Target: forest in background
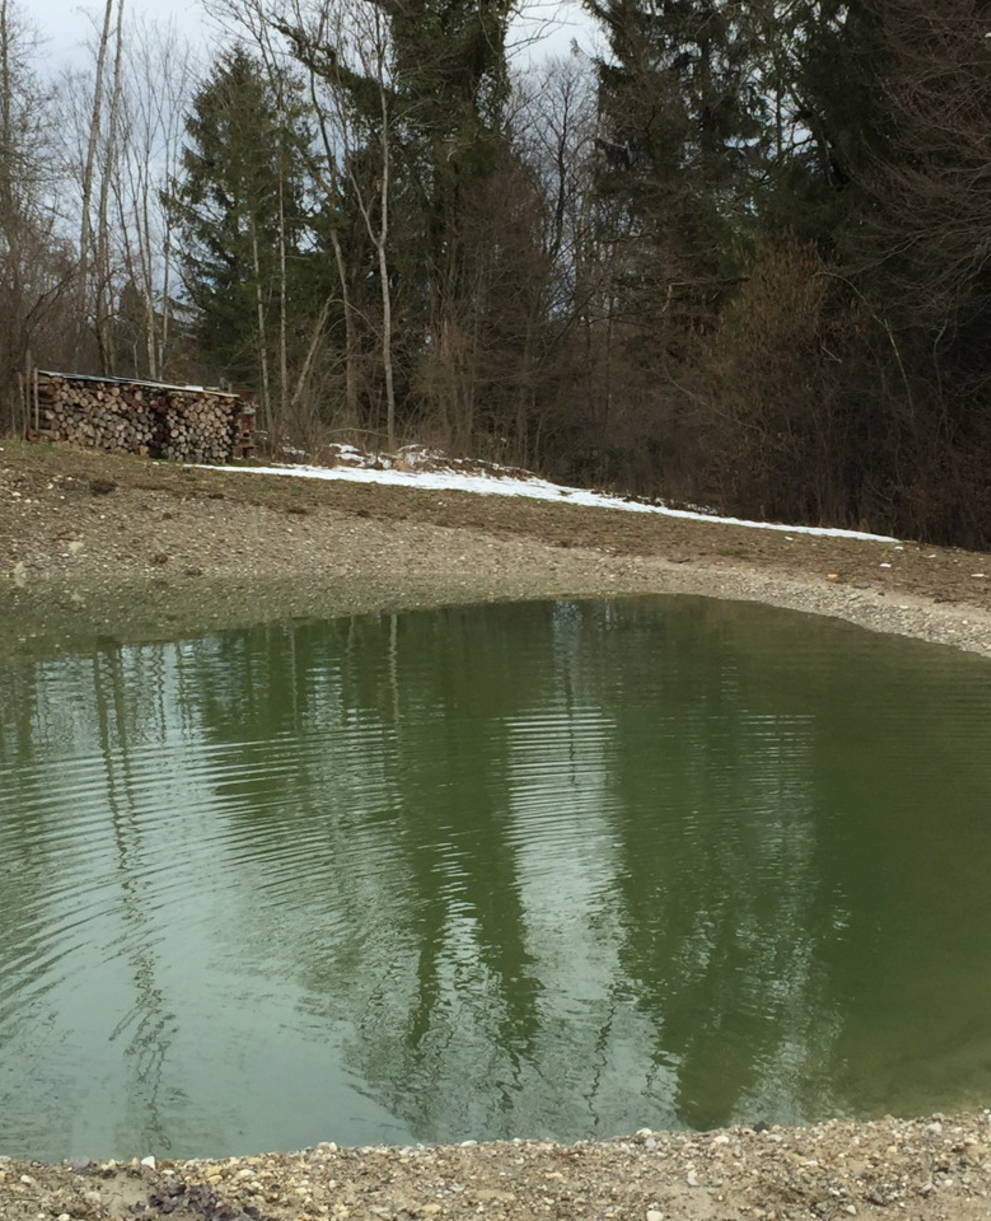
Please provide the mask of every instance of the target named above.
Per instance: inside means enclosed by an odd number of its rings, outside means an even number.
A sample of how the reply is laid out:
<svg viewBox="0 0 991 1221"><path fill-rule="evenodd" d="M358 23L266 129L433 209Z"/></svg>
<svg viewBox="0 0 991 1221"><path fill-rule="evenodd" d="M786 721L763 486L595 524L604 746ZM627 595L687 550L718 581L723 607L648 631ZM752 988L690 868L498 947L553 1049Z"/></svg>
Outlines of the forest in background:
<svg viewBox="0 0 991 1221"><path fill-rule="evenodd" d="M16 378L29 367L252 388L273 452L349 439L388 449L409 439L529 467L566 481L708 505L745 516L859 527L971 547L991 547L991 2L978 0L585 0L604 51L550 60L512 54L510 0L204 0L224 38L197 52L168 30L132 20L126 0L100 0L88 65L55 75L24 0L0 1L0 431L23 427Z"/></svg>

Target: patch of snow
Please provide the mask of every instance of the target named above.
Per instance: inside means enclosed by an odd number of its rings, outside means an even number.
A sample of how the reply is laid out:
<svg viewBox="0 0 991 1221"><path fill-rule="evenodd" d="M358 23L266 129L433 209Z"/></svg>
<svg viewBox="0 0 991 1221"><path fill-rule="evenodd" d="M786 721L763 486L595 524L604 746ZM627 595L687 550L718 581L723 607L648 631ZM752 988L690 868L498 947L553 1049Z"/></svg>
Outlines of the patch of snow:
<svg viewBox="0 0 991 1221"><path fill-rule="evenodd" d="M510 496L649 514L698 521L822 537L844 538L891 543L898 541L891 537L844 529L771 523L719 516L686 509L675 509L662 504L642 502L576 488L557 485L536 477L523 478L513 477L499 478L488 475L472 475L454 471L418 471L356 467L274 466L238 467L221 468L231 472L248 474L289 475L296 477L364 483L375 483L437 491L462 491L485 495Z"/></svg>
<svg viewBox="0 0 991 1221"><path fill-rule="evenodd" d="M341 465L352 467L375 467L379 460L376 455L368 453L351 444L345 443L332 443L321 448L319 452L320 465L330 467Z"/></svg>

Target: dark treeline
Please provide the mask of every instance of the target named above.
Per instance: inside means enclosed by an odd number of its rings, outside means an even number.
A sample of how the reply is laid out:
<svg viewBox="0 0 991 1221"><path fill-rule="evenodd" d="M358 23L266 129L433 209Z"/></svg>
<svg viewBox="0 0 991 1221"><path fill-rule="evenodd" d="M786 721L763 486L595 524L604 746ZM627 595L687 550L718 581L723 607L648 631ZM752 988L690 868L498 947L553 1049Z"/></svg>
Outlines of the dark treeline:
<svg viewBox="0 0 991 1221"><path fill-rule="evenodd" d="M122 0L105 0L96 21L90 69L52 83L17 0L0 0L0 362L8 423L17 426L16 373L32 362L84 371L254 386L273 446L351 439L389 446L411 439L526 465L572 481L701 502L740 514L849 525L974 546L991 546L991 272L987 234L991 177L991 4L978 0L585 0L606 49L514 70L509 0L209 0L226 38L199 67L173 36L131 26Z"/></svg>

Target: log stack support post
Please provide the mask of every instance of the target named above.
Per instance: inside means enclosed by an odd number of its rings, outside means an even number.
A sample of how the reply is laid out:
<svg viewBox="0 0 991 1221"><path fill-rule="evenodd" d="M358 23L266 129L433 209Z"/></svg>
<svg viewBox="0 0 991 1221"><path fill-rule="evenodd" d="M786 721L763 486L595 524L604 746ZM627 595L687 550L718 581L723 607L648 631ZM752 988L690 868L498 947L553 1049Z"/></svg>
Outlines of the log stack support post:
<svg viewBox="0 0 991 1221"><path fill-rule="evenodd" d="M68 442L109 452L124 452L185 462L226 462L234 458L250 458L254 451L254 409L249 396L207 388L49 372L34 369L31 378L31 406L27 434L30 439Z"/></svg>
<svg viewBox="0 0 991 1221"><path fill-rule="evenodd" d="M255 443L256 409L253 391L239 388L236 392L239 403L239 407L234 423L233 458L249 459L254 455Z"/></svg>

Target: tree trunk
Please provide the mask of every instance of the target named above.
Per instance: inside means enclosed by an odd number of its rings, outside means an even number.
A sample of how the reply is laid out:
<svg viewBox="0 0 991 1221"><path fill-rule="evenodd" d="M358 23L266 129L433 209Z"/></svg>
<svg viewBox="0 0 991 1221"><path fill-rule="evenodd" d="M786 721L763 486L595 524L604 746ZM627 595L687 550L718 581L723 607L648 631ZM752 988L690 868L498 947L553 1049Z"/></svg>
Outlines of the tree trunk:
<svg viewBox="0 0 991 1221"><path fill-rule="evenodd" d="M274 443L274 422L272 416L271 392L268 361L264 298L261 277L260 257L257 230L252 218L252 252L255 286L260 368L262 384L262 397L263 419L269 434L270 445Z"/></svg>
<svg viewBox="0 0 991 1221"><path fill-rule="evenodd" d="M117 175L117 146L119 137L123 55L122 28L124 0L118 0L115 34L116 41L105 159L102 170L99 197L96 260L96 271L99 279L95 301L96 330L101 374L115 374L116 357L113 330L113 277L110 255L109 206L110 183Z"/></svg>
<svg viewBox="0 0 991 1221"><path fill-rule="evenodd" d="M97 53L93 101L83 173L81 197L81 217L79 251L79 290L81 313L84 326L87 304L90 248L92 240L92 224L91 211L94 173L98 140L102 116L104 76L113 10L113 0L106 0L102 28ZM74 353L74 362L78 360L80 341L81 336L77 334Z"/></svg>
<svg viewBox="0 0 991 1221"><path fill-rule="evenodd" d="M376 242L377 247L383 311L382 332L382 353L386 398L386 423L387 447L390 452L395 451L395 400L392 351L392 314L391 291L388 274L387 249L389 229L390 151L389 120L386 93L380 81L382 169L380 192L380 220L378 236Z"/></svg>
<svg viewBox="0 0 991 1221"><path fill-rule="evenodd" d="M284 163L280 167L279 192L279 291L280 298L279 321L279 345L280 407L283 423L286 421L289 394L288 381L287 314L287 279Z"/></svg>
<svg viewBox="0 0 991 1221"><path fill-rule="evenodd" d="M345 335L345 406L348 423L355 426L358 422L358 383L356 365L356 345L355 326L351 302L350 283L343 253L337 231L331 228L330 239L340 285ZM317 99L315 73L311 65L308 72L309 92L314 113L318 116L319 129L325 157L330 190L325 192L329 206L336 207L339 188L337 162L327 128L326 116Z"/></svg>

